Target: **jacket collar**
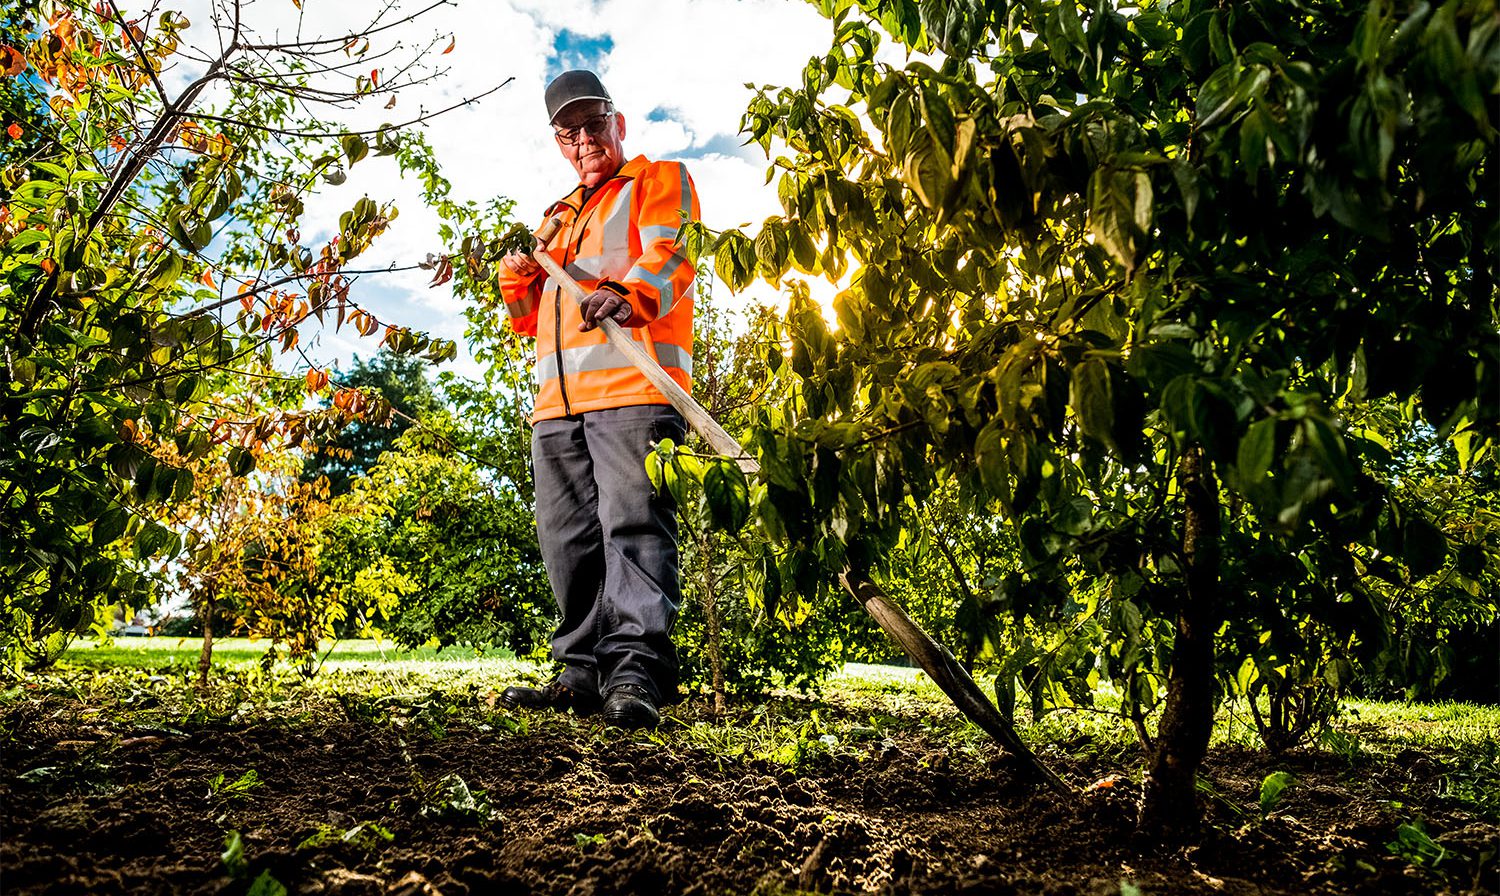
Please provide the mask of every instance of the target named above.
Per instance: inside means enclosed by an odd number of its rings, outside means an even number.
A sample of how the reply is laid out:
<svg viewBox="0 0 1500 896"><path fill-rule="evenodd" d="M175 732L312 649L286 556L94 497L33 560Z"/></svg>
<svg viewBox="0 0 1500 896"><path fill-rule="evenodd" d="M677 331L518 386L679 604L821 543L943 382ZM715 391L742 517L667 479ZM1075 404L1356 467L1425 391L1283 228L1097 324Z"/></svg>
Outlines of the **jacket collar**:
<svg viewBox="0 0 1500 896"><path fill-rule="evenodd" d="M650 162L644 155L638 155L626 162L616 174L601 184L592 196L601 194L607 186L617 181L634 180ZM568 207L578 214L582 210L584 203L583 196L586 187L581 182L569 194L556 202L546 212L550 215L561 207Z"/></svg>

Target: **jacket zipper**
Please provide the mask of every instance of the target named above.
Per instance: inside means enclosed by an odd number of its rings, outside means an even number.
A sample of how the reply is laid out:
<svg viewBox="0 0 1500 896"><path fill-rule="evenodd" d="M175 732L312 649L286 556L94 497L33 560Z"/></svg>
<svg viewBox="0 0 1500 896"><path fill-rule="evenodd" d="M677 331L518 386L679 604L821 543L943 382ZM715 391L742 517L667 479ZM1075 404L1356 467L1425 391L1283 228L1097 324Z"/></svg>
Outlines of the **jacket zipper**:
<svg viewBox="0 0 1500 896"><path fill-rule="evenodd" d="M555 356L557 363L559 384L566 417L572 415L566 385L566 376L561 336L562 326L561 302L562 298L562 286L557 286L554 291L555 306L554 311L554 318ZM564 269L567 264L567 255L565 251Z"/></svg>
<svg viewBox="0 0 1500 896"><path fill-rule="evenodd" d="M571 409L567 391L562 342L562 285L554 286L554 356L556 360L559 386L563 403L565 416L571 416ZM565 241L563 264L564 270L570 262L571 247ZM558 205L573 208L564 200L560 200L546 211L549 216ZM574 208L574 222L576 225L581 208Z"/></svg>
<svg viewBox="0 0 1500 896"><path fill-rule="evenodd" d="M557 362L559 385L566 417L572 414L567 390L562 341L562 288L560 284L554 290L554 352ZM562 264L565 269L581 248L587 219L580 221L583 209L576 209L573 223L577 231L577 239L565 245L564 258ZM589 219L598 208L598 203L592 201L603 193L608 183L601 185L583 204L584 208L589 208ZM566 200L558 203L567 207ZM617 174L610 182L620 178Z"/></svg>

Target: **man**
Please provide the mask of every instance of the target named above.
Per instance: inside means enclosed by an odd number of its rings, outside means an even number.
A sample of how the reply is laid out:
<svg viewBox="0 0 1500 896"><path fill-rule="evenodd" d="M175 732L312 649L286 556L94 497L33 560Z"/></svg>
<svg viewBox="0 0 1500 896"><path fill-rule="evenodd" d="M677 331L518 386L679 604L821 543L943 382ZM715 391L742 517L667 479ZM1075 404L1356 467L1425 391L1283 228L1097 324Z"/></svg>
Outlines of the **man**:
<svg viewBox="0 0 1500 896"><path fill-rule="evenodd" d="M546 211L564 224L546 250L591 293L581 307L526 254L506 255L497 281L515 331L537 337L537 385L532 446L540 546L561 617L552 641L554 658L564 665L559 678L542 688L510 687L501 696L505 705L590 713L602 710L606 723L631 728L657 726L660 705L677 693L677 657L670 637L680 599L675 507L668 495L654 493L642 463L653 441L684 438L685 423L664 397L605 337L599 322L612 317L682 386L690 390L694 266L676 251L675 239L683 220L700 214L691 179L682 164L625 157L626 122L595 73L569 70L550 83L544 95L557 146L579 177L580 185Z"/></svg>

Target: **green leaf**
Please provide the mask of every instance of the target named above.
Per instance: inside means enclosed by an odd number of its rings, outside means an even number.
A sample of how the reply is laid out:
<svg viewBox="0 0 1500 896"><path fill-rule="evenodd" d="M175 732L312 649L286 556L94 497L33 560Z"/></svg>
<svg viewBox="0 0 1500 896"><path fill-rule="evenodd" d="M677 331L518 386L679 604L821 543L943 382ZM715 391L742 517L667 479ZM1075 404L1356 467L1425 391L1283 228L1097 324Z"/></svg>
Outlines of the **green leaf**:
<svg viewBox="0 0 1500 896"><path fill-rule="evenodd" d="M92 542L95 547L103 547L111 544L118 540L124 533L129 517L123 508L116 506L104 512L94 523L91 535Z"/></svg>
<svg viewBox="0 0 1500 896"><path fill-rule="evenodd" d="M1210 49L1215 61L1223 63L1232 60L1235 55L1234 49L1225 28L1223 17L1218 11L1211 15L1209 22L1209 37Z"/></svg>
<svg viewBox="0 0 1500 896"><path fill-rule="evenodd" d="M1114 433L1115 417L1114 397L1109 369L1105 362L1097 359L1090 359L1073 368L1070 386L1070 401L1078 416L1080 426L1084 433L1107 446L1115 447Z"/></svg>
<svg viewBox="0 0 1500 896"><path fill-rule="evenodd" d="M1081 52L1087 52L1087 39L1078 12L1075 0L1059 0L1056 6L1057 16L1057 22L1063 36L1072 47Z"/></svg>
<svg viewBox="0 0 1500 896"><path fill-rule="evenodd" d="M1260 808L1263 815L1268 814L1279 804L1285 792L1295 781L1294 776L1285 771L1277 771L1265 777L1260 788L1259 797Z"/></svg>
<svg viewBox="0 0 1500 896"><path fill-rule="evenodd" d="M1251 424L1240 441L1237 457L1237 469L1242 484L1248 488L1260 483L1269 472L1275 458L1277 418L1267 418Z"/></svg>
<svg viewBox="0 0 1500 896"><path fill-rule="evenodd" d="M144 502L152 500L152 488L155 481L155 476L158 463L155 457L147 455L136 468L134 482L134 489L137 500Z"/></svg>
<svg viewBox="0 0 1500 896"><path fill-rule="evenodd" d="M246 896L287 896L288 892L287 888L274 878L269 870L265 870L259 875L246 892Z"/></svg>
<svg viewBox="0 0 1500 896"><path fill-rule="evenodd" d="M195 480L195 475L192 470L184 468L178 470L172 490L172 500L179 502L186 501L191 495Z"/></svg>
<svg viewBox="0 0 1500 896"><path fill-rule="evenodd" d="M975 441L975 453L980 475L986 489L992 494L999 496L1008 496L1010 492L1010 464L1002 432L999 426L992 422L981 429Z"/></svg>
<svg viewBox="0 0 1500 896"><path fill-rule="evenodd" d="M1199 88L1196 105L1198 119L1197 128L1203 129L1213 126L1230 114L1242 99L1236 88L1240 82L1241 72L1238 62L1230 62L1220 67Z"/></svg>
<svg viewBox="0 0 1500 896"><path fill-rule="evenodd" d="M950 185L951 161L942 153L935 150L930 139L924 138L916 140L902 167L903 179L924 206L935 211L939 209Z"/></svg>
<svg viewBox="0 0 1500 896"><path fill-rule="evenodd" d="M224 849L220 857L223 865L231 877L241 877L248 871L248 863L244 854L244 846L242 836L236 829L226 835L224 843Z"/></svg>
<svg viewBox="0 0 1500 896"><path fill-rule="evenodd" d="M1197 209L1200 194L1197 174L1194 168L1186 162L1175 158L1170 166L1181 198L1184 212L1189 225L1191 225Z"/></svg>
<svg viewBox="0 0 1500 896"><path fill-rule="evenodd" d="M158 464L155 471L151 487L151 493L163 502L170 499L177 486L179 469L167 464Z"/></svg>
<svg viewBox="0 0 1500 896"><path fill-rule="evenodd" d="M730 533L738 532L748 520L750 512L749 487L745 475L738 465L726 459L713 459L704 472L702 480L704 495L715 523L721 528Z"/></svg>
<svg viewBox="0 0 1500 896"><path fill-rule="evenodd" d="M243 477L255 468L256 460L252 452L244 448L236 446L230 450L228 457L228 464L232 475L236 477Z"/></svg>
<svg viewBox="0 0 1500 896"><path fill-rule="evenodd" d="M792 258L798 270L804 273L817 273L817 249L808 232L808 225L799 219L790 223L788 230L788 234Z"/></svg>
<svg viewBox="0 0 1500 896"><path fill-rule="evenodd" d="M660 493L663 487L664 479L664 461L658 450L654 450L646 455L644 464L648 479L656 492Z"/></svg>
<svg viewBox="0 0 1500 896"><path fill-rule="evenodd" d="M149 282L155 289L164 290L169 288L181 278L183 270L183 260L175 251L163 250L151 272Z"/></svg>
<svg viewBox="0 0 1500 896"><path fill-rule="evenodd" d="M951 164L954 154L956 139L956 120L946 94L937 84L923 82L918 95L921 106L926 133L931 138L932 144L942 156L945 164Z"/></svg>
<svg viewBox="0 0 1500 896"><path fill-rule="evenodd" d="M7 242L7 249L13 252L34 244L46 242L50 239L46 232L27 228Z"/></svg>
<svg viewBox="0 0 1500 896"><path fill-rule="evenodd" d="M369 151L368 145L361 135L349 134L341 138L341 144L346 158L350 167L367 156Z"/></svg>
<svg viewBox="0 0 1500 896"><path fill-rule="evenodd" d="M137 559L147 559L156 555L167 541L169 533L163 527L148 521L142 525L135 538L133 548L134 554Z"/></svg>
<svg viewBox="0 0 1500 896"><path fill-rule="evenodd" d="M186 404L194 400L198 394L203 383L203 379L199 376L194 374L189 374L181 379L174 390L174 400L179 404Z"/></svg>
<svg viewBox="0 0 1500 896"><path fill-rule="evenodd" d="M1470 578L1477 579L1481 576L1488 561L1484 546L1480 544L1464 544L1458 550L1455 557L1455 567L1461 574Z"/></svg>
<svg viewBox="0 0 1500 896"><path fill-rule="evenodd" d="M1325 420L1315 417L1304 419L1303 433L1309 447L1323 469L1341 491L1348 493L1352 491L1355 471L1342 436Z"/></svg>
<svg viewBox="0 0 1500 896"><path fill-rule="evenodd" d="M50 174L66 182L70 175L69 171L61 166L54 163L39 159L31 162L32 165L39 170Z"/></svg>
<svg viewBox="0 0 1500 896"><path fill-rule="evenodd" d="M755 251L759 271L766 279L774 281L780 278L786 271L788 263L788 255L786 241L780 223L775 220L766 222L754 242Z"/></svg>
<svg viewBox="0 0 1500 896"><path fill-rule="evenodd" d="M1114 260L1128 270L1133 270L1138 247L1137 236L1149 232L1153 203L1153 192L1149 176L1145 172L1126 169L1099 168L1091 178L1089 194L1089 227L1096 240Z"/></svg>

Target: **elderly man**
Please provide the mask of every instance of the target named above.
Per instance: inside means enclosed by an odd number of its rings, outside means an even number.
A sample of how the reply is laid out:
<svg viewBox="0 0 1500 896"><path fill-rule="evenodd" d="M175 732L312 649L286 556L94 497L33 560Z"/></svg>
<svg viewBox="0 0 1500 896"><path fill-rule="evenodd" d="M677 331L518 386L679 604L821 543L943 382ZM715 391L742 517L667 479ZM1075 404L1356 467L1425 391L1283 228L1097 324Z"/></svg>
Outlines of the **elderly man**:
<svg viewBox="0 0 1500 896"><path fill-rule="evenodd" d="M653 727L659 723L658 707L677 693L677 657L670 637L680 600L675 507L668 495L654 493L642 463L653 441L684 438L686 424L665 398L605 337L598 323L610 317L626 329L682 387L690 389L694 268L675 248L676 235L683 222L700 214L692 181L682 164L625 157L626 122L595 73L569 70L548 84L545 99L557 147L579 176L579 185L545 212L561 218L563 227L546 250L591 293L580 306L525 254L506 255L497 281L515 332L537 337L532 448L540 545L561 618L552 640L553 657L564 665L558 678L543 688L509 687L501 696L505 705L590 713L602 710L606 723L629 728Z"/></svg>

